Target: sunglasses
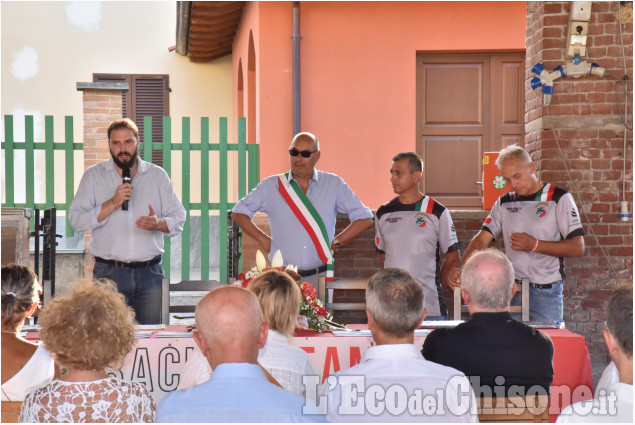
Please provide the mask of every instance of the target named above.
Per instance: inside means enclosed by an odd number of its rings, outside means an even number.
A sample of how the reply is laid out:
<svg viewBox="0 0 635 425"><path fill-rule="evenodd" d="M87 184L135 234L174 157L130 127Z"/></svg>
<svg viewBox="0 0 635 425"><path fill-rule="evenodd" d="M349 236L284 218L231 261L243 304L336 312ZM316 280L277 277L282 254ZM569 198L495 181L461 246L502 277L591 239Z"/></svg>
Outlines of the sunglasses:
<svg viewBox="0 0 635 425"><path fill-rule="evenodd" d="M307 150L301 151L298 150L294 148L290 148L289 151L290 156L296 157L296 156L300 155L304 158L308 158L314 153L318 152L318 150L312 151Z"/></svg>

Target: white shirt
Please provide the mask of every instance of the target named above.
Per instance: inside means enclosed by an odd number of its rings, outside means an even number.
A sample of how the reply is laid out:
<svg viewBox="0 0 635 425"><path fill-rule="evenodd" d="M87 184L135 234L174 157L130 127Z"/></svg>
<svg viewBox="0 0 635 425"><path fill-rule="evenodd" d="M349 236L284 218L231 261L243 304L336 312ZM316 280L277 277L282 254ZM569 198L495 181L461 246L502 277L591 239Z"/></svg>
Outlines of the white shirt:
<svg viewBox="0 0 635 425"><path fill-rule="evenodd" d="M414 344L391 344L370 347L365 353L360 364L331 376L325 380L321 390L320 403L326 401L327 421L332 422L478 422L475 397L468 379L460 371L425 360Z"/></svg>
<svg viewBox="0 0 635 425"><path fill-rule="evenodd" d="M557 419L556 423L599 423L603 422L620 423L633 423L633 386L628 384L618 382L603 396L601 395L592 400L587 400L575 403L566 407L560 414Z"/></svg>
<svg viewBox="0 0 635 425"><path fill-rule="evenodd" d="M144 384L136 382L126 381L112 377L92 381L74 382L56 380L29 393L23 402L19 419L20 423L93 423L97 422L114 423L153 423L155 418L155 405L151 394Z"/></svg>
<svg viewBox="0 0 635 425"><path fill-rule="evenodd" d="M51 382L54 376L54 362L49 353L43 345L39 344L36 350L26 364L11 378L1 385L2 401L23 401L27 394L39 387L43 386Z"/></svg>
<svg viewBox="0 0 635 425"><path fill-rule="evenodd" d="M118 208L101 222L97 221L103 203L112 198L118 186L122 184L122 179L116 169L112 159L101 162L88 168L85 172L69 209L69 222L76 232L92 230L88 251L94 256L106 259L128 262L149 260L163 253L165 233L158 231L147 231L136 226L136 222L140 217L149 215L149 205L152 205L157 217L165 219L169 232L166 236L175 236L182 232L186 216L185 210L178 198L164 169L138 158L138 171L130 184L134 187L127 211Z"/></svg>
<svg viewBox="0 0 635 425"><path fill-rule="evenodd" d="M270 328L265 346L259 350L258 361L278 382L285 389L297 395L306 396L305 387L302 381L303 375L317 375L314 370L305 351L289 343L284 335ZM212 370L207 360L197 346L194 351L190 353L189 357L181 373L181 378L178 389L183 389L206 382L212 375Z"/></svg>
<svg viewBox="0 0 635 425"><path fill-rule="evenodd" d="M606 392L602 395L605 395L615 384L619 383L619 373L615 364L612 360L606 367L603 372L599 380L595 389L595 398L599 397L602 389Z"/></svg>
<svg viewBox="0 0 635 425"><path fill-rule="evenodd" d="M290 344L285 336L278 332L270 329L265 346L259 350L258 361L278 382L283 388L295 394L302 396L306 395L305 387L302 380L303 376L308 375L317 375L315 372L305 351L298 347Z"/></svg>

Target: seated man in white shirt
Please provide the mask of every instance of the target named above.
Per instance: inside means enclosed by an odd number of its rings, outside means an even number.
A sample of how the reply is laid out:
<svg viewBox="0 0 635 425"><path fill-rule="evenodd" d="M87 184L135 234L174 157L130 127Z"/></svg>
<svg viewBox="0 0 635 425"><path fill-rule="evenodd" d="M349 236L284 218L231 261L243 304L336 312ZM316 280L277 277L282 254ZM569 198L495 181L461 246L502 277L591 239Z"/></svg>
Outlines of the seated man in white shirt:
<svg viewBox="0 0 635 425"><path fill-rule="evenodd" d="M607 318L603 334L610 355L618 371L619 381L611 386L608 391L604 389L598 391L595 399L578 402L568 406L562 411L557 420L558 423L597 423L601 422L626 423L633 423L633 290L632 285L619 287L610 297L607 304Z"/></svg>
<svg viewBox="0 0 635 425"><path fill-rule="evenodd" d="M390 268L379 271L370 279L366 292L368 325L376 345L368 348L359 364L347 370L340 371L326 379L321 390L320 404L326 403L328 422L478 422L475 407L475 398L469 382L463 373L455 369L425 360L419 352L420 348L414 345L414 332L425 316L423 289L417 281L404 270Z"/></svg>
<svg viewBox="0 0 635 425"><path fill-rule="evenodd" d="M261 308L255 294L239 287L225 286L212 291L199 301L195 314L197 327L193 332L194 339L214 371L210 379L199 385L165 395L157 410L155 422L325 422L323 414L311 414L305 406L305 399L270 383L257 361L258 349L263 347L267 339L268 325L263 321Z"/></svg>

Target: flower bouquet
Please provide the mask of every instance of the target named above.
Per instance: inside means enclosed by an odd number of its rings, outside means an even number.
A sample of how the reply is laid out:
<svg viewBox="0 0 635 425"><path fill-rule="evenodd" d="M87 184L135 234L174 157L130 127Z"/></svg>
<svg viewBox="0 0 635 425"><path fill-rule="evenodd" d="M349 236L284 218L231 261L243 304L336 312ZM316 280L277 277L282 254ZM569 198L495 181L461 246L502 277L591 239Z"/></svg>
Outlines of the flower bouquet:
<svg viewBox="0 0 635 425"><path fill-rule="evenodd" d="M297 272L297 267L291 266L284 267L282 256L279 250L275 253L270 267L267 267L264 255L258 249L256 257L256 266L244 273L238 275L234 285L246 288L252 279L268 271L273 270L283 271L290 275L298 284L302 294L302 298L300 306L300 315L298 319L298 326L319 332L323 332L333 327L341 329L346 327L332 320L332 313L325 309L321 301L317 296L317 292L314 286L306 282L300 282L301 277Z"/></svg>

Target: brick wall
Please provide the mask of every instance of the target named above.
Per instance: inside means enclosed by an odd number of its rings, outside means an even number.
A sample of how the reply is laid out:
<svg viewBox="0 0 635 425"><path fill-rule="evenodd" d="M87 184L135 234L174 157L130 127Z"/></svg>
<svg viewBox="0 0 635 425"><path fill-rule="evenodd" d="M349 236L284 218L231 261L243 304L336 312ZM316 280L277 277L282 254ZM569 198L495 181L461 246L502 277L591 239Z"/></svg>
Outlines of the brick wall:
<svg viewBox="0 0 635 425"><path fill-rule="evenodd" d="M83 94L83 109L84 131L83 137L84 169L103 161L111 157L108 144L107 130L112 121L122 118L122 95L123 91L118 82L113 89L109 87L112 83L84 83ZM84 277L91 277L94 264L94 259L85 249ZM84 233L86 248L90 239L90 230Z"/></svg>
<svg viewBox="0 0 635 425"><path fill-rule="evenodd" d="M632 82L633 21L622 24L626 71L624 69L617 12L620 2L592 2L587 59L607 69L605 77L588 76L556 80L551 104L546 107L540 90L532 91L529 84L531 66L541 61L549 72L565 62L565 48L570 8L570 2L527 2L526 117L525 146L535 160L541 179L563 186L572 193L579 207L586 234L585 238L586 248L584 257L565 259L567 277L564 292L564 318L567 328L584 336L588 344L596 380L609 359L602 335L604 316L603 303L614 288L622 282L632 282L633 276L632 221L620 222L620 201L627 201L632 214L632 147L633 133L624 127L620 112L625 109L624 86L616 79L626 75ZM625 195L621 195L623 180L625 184ZM624 159L627 172L623 175Z"/></svg>

